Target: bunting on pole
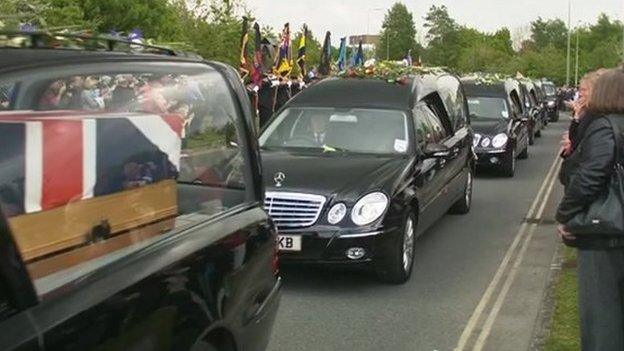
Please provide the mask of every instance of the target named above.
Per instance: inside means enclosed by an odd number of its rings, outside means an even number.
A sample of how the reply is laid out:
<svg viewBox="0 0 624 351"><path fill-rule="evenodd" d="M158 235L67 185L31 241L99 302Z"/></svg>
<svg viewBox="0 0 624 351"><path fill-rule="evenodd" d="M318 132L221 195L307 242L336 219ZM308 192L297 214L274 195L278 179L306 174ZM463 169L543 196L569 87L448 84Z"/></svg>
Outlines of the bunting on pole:
<svg viewBox="0 0 624 351"><path fill-rule="evenodd" d="M306 70L306 45L308 34L308 30L307 25L304 24L303 29L302 36L299 45L298 52L297 63L299 67L299 78L305 77L307 73Z"/></svg>
<svg viewBox="0 0 624 351"><path fill-rule="evenodd" d="M243 17L242 30L241 38L240 43L241 43L240 64L239 69L240 75L242 80L245 80L249 76L250 70L249 63L247 57L247 53L249 37L249 21L247 17Z"/></svg>
<svg viewBox="0 0 624 351"><path fill-rule="evenodd" d="M289 23L286 23L282 33L281 44L279 49L279 53L276 60L274 70L276 75L283 77L289 77L293 67L292 66L291 38Z"/></svg>
<svg viewBox="0 0 624 351"><path fill-rule="evenodd" d="M331 33L327 30L322 49L320 62L318 71L320 76L328 76L331 71Z"/></svg>
<svg viewBox="0 0 624 351"><path fill-rule="evenodd" d="M347 58L346 37L344 37L340 39L340 43L339 56L337 64L338 68L339 71L343 71L346 70Z"/></svg>

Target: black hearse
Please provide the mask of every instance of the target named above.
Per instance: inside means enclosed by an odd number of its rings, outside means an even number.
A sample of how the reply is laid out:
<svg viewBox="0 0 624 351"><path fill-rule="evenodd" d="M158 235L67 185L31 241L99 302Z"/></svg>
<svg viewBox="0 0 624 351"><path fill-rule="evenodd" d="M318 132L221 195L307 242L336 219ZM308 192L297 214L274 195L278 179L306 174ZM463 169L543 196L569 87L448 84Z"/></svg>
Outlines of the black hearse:
<svg viewBox="0 0 624 351"><path fill-rule="evenodd" d="M263 188L257 144L247 95L234 68L197 58L181 56L170 50L117 41L63 35L0 33L0 45L17 45L22 48L0 48L0 124L0 328L0 350L264 350L268 342L280 295L275 228L263 208ZM66 45L68 49L48 49L43 44ZM86 42L92 51L74 49Z"/></svg>
<svg viewBox="0 0 624 351"><path fill-rule="evenodd" d="M468 103L468 107L472 126L475 132L474 146L478 159L478 167L494 167L500 169L506 176L513 177L516 167L516 158L528 158L529 138L528 119L524 115L524 107L521 101L520 83L515 79L495 80L491 81L473 77L467 77L462 79L465 89Z"/></svg>
<svg viewBox="0 0 624 351"><path fill-rule="evenodd" d="M555 122L559 121L559 107L557 101L558 101L557 96L557 88L555 84L549 81L543 80L542 85L545 96L545 107L550 121Z"/></svg>
<svg viewBox="0 0 624 351"><path fill-rule="evenodd" d="M393 283L402 283L408 280L412 271L415 240L435 221L449 211L466 214L470 209L473 184L474 155L472 149L472 136L463 89L458 78L447 74L435 75L414 75L400 84L372 78L368 79L335 78L327 79L303 91L291 100L269 123L260 136L267 191L265 205L278 227L283 261L337 264L341 263L368 264L373 267L381 280Z"/></svg>

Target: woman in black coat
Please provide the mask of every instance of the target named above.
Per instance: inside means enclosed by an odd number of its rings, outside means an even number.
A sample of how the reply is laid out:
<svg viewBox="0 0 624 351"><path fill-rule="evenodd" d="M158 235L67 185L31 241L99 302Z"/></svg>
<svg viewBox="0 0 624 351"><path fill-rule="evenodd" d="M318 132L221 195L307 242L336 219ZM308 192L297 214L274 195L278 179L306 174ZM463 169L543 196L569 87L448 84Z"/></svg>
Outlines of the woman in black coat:
<svg viewBox="0 0 624 351"><path fill-rule="evenodd" d="M589 115L585 118L592 118L576 148L566 161L567 165L563 180L566 185L564 197L559 206L556 218L559 223L558 230L565 243L578 248L579 290L579 299L583 350L619 351L624 350L624 239L604 235L576 236L567 229L566 225L571 219L587 210L589 206L602 194L606 192L614 168L616 146L624 150L624 145L616 145L615 138L611 123L616 124L620 130L624 130L624 71L619 68L603 73L596 83L588 103Z"/></svg>

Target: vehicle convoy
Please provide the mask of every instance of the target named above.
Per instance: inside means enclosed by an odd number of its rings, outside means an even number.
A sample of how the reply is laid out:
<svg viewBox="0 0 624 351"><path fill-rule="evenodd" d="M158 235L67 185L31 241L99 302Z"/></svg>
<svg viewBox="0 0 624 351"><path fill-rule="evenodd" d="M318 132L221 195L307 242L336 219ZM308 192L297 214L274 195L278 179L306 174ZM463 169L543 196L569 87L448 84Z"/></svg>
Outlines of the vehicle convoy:
<svg viewBox="0 0 624 351"><path fill-rule="evenodd" d="M53 350L265 350L281 294L275 228L263 208L263 188L257 143L246 93L235 70L225 65L179 54L170 50L109 39L35 33L0 35L0 90L8 91L0 101L0 317L0 350ZM44 43L59 43L59 37L72 45L53 50ZM91 50L75 49L87 41ZM22 47L6 47L5 43L17 43Z"/></svg>
<svg viewBox="0 0 624 351"><path fill-rule="evenodd" d="M546 80L542 81L542 85L545 96L545 106L549 120L556 123L559 119L559 110L557 94L557 89L554 83Z"/></svg>
<svg viewBox="0 0 624 351"><path fill-rule="evenodd" d="M265 206L278 227L282 260L287 262L362 265L374 269L380 279L392 283L402 283L408 280L413 269L415 240L433 223L447 212L466 213L470 210L473 185L474 154L472 150L472 134L463 89L458 78L447 74L415 74L401 84L378 79L329 78L299 93L270 121L260 135L266 190Z"/></svg>
<svg viewBox="0 0 624 351"><path fill-rule="evenodd" d="M529 150L529 119L524 116L523 104L521 100L521 90L519 82L514 79L507 79L499 81L490 81L472 77L462 78L466 93L471 124L475 132L474 146L478 159L477 167L493 167L501 171L505 176L514 177L517 157L523 159L528 157Z"/></svg>

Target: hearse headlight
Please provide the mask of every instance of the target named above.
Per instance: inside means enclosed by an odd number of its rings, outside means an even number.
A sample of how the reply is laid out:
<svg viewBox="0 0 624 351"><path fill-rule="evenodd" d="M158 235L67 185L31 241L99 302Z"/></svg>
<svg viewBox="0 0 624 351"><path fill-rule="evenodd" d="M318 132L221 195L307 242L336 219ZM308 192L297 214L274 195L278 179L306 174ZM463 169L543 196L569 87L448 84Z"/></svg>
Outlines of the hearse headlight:
<svg viewBox="0 0 624 351"><path fill-rule="evenodd" d="M333 225L338 224L345 216L347 212L347 208L345 204L341 203L338 203L331 207L331 208L328 213L327 218L328 222Z"/></svg>
<svg viewBox="0 0 624 351"><path fill-rule="evenodd" d="M480 140L481 142L481 137L483 137L479 134L475 134L473 140L473 147L478 147Z"/></svg>
<svg viewBox="0 0 624 351"><path fill-rule="evenodd" d="M547 106L551 108L555 107L555 101L548 101L547 105L549 105Z"/></svg>
<svg viewBox="0 0 624 351"><path fill-rule="evenodd" d="M485 148L489 147L491 144L491 139L488 137L484 137L481 142L481 146Z"/></svg>
<svg viewBox="0 0 624 351"><path fill-rule="evenodd" d="M506 144L508 140L508 136L504 133L501 133L497 135L492 139L492 146L495 148L501 148L506 145Z"/></svg>
<svg viewBox="0 0 624 351"><path fill-rule="evenodd" d="M378 192L373 192L361 198L352 209L351 216L352 221L357 225L361 226L369 224L380 218L382 216L388 205L388 198L384 193Z"/></svg>

